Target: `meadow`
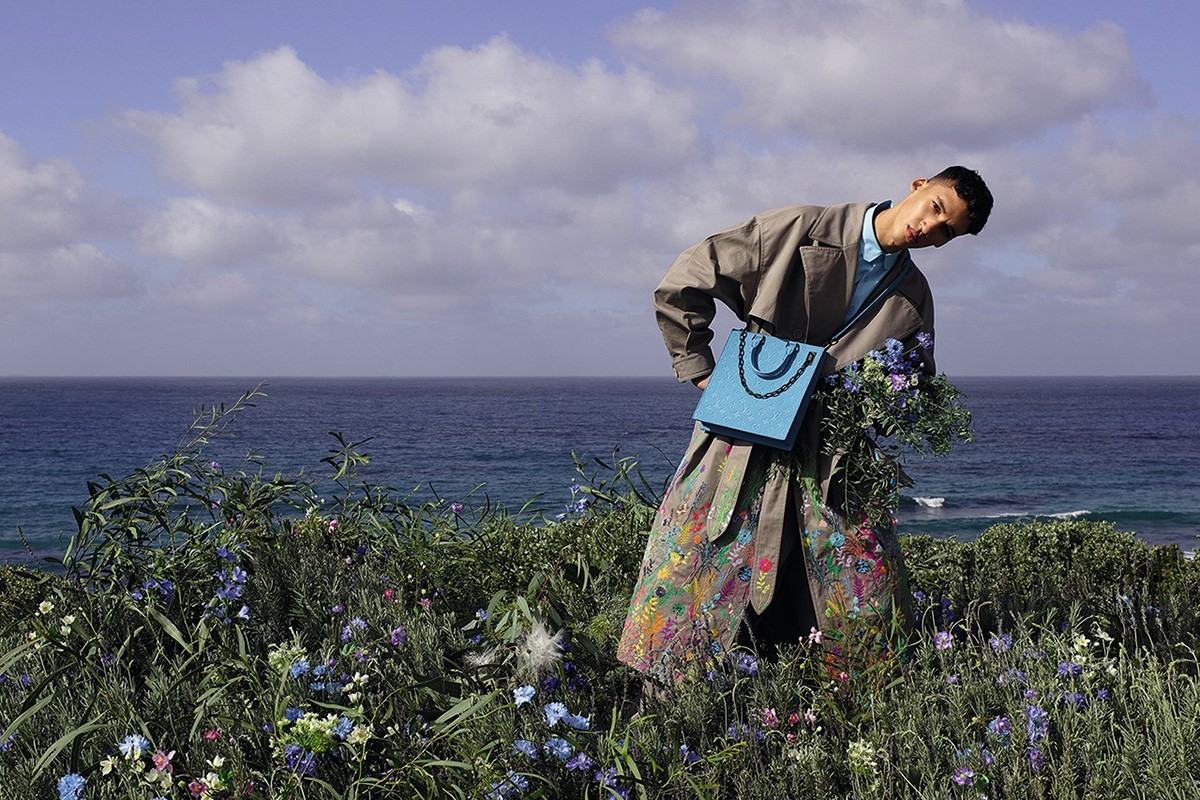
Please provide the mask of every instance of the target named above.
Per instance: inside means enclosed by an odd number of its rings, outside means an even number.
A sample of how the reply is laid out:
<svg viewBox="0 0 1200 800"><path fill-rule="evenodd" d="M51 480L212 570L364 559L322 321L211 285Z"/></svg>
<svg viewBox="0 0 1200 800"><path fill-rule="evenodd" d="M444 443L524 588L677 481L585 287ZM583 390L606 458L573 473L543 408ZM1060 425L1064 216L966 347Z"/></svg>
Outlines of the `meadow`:
<svg viewBox="0 0 1200 800"><path fill-rule="evenodd" d="M334 437L319 481L274 473L263 455L221 465L209 455L254 395L204 414L176 452L124 477L99 476L76 512L78 531L59 566L0 568L0 797L7 798L732 798L1194 798L1200 795L1200 567L1174 547L1152 547L1104 522L1033 520L995 526L970 543L919 536L902 538L916 601L916 633L907 662L845 673L827 670L819 642L810 637L768 662L742 653L674 688L644 693L640 677L615 661L615 646L654 510L654 493L627 459L581 461L573 503L538 520L488 505L484 495L426 500L359 480L365 445Z"/></svg>

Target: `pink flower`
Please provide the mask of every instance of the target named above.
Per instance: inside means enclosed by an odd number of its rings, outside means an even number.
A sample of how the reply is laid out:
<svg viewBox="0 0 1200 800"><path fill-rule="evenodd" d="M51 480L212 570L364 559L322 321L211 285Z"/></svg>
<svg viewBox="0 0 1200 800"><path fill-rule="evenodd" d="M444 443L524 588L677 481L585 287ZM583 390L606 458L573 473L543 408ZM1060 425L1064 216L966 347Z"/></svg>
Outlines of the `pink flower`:
<svg viewBox="0 0 1200 800"><path fill-rule="evenodd" d="M815 724L817 720L817 717L814 711L810 708L804 713L803 718L806 723L811 726Z"/></svg>
<svg viewBox="0 0 1200 800"><path fill-rule="evenodd" d="M193 780L186 786L193 797L201 797L209 788L202 782L197 780Z"/></svg>
<svg viewBox="0 0 1200 800"><path fill-rule="evenodd" d="M383 593L383 598L387 600L391 600L394 596L394 590L391 588L387 588Z"/></svg>
<svg viewBox="0 0 1200 800"><path fill-rule="evenodd" d="M758 565L758 569L762 572L768 572L773 568L773 563L769 558L764 558L759 561Z"/></svg>
<svg viewBox="0 0 1200 800"><path fill-rule="evenodd" d="M779 721L776 710L773 708L763 708L763 724L769 728L773 728L777 726Z"/></svg>
<svg viewBox="0 0 1200 800"><path fill-rule="evenodd" d="M787 723L789 727L793 727L799 723L800 718L799 714L795 712L791 712L787 718Z"/></svg>
<svg viewBox="0 0 1200 800"><path fill-rule="evenodd" d="M423 597L418 600L418 604L422 607L421 608L427 611L431 608L432 604L432 599L425 597Z"/></svg>
<svg viewBox="0 0 1200 800"><path fill-rule="evenodd" d="M807 640L809 645L818 645L822 643L823 639L823 634L821 630L814 626L811 629Z"/></svg>
<svg viewBox="0 0 1200 800"><path fill-rule="evenodd" d="M214 728L207 731L203 734L203 738L207 741L214 741L220 739L222 735L219 729Z"/></svg>
<svg viewBox="0 0 1200 800"><path fill-rule="evenodd" d="M338 520L336 519L331 519L328 524L328 528L331 533L336 531L339 525Z"/></svg>
<svg viewBox="0 0 1200 800"><path fill-rule="evenodd" d="M160 749L151 756L155 768L162 772L173 773L173 767L171 760L177 751L171 751L165 755Z"/></svg>

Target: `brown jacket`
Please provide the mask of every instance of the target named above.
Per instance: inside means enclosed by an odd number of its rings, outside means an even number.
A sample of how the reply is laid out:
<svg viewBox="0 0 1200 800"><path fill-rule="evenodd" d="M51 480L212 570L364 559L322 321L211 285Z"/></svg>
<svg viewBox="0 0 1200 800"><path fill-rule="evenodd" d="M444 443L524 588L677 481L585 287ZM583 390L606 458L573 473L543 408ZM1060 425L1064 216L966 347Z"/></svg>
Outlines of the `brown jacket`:
<svg viewBox="0 0 1200 800"><path fill-rule="evenodd" d="M851 297L866 203L825 206L793 206L762 213L742 225L711 236L680 254L654 293L656 316L678 378L682 383L709 375L715 363L711 346L715 301L724 302L750 329L815 344L825 344L842 326ZM905 341L920 331L933 333L933 301L925 276L914 266L894 293L864 317L830 349L825 371L831 372L883 346L889 337ZM790 486L784 472L776 470L764 490L757 537L758 553L777 565ZM740 482L755 446L738 440L720 440L729 447L713 447L718 437L697 431L684 459L683 476L720 455L729 460L719 474ZM714 508L708 529L710 538L716 538L727 527L740 487L721 485L714 495L730 499ZM775 569L762 589L756 588L750 603L761 613L774 594ZM819 452L817 414L812 414L801 435L813 452ZM818 458L816 477L825 496L834 458ZM810 504L794 498L806 531L819 525ZM817 603L821 591L810 574L810 585ZM932 356L926 359L926 370L933 371Z"/></svg>

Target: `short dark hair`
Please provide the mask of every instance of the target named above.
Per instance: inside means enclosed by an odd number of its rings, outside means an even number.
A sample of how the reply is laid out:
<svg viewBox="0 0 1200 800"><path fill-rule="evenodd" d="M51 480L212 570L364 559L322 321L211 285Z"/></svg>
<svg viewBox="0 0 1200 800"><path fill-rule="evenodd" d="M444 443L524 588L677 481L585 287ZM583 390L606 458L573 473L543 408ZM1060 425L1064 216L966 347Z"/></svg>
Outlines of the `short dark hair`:
<svg viewBox="0 0 1200 800"><path fill-rule="evenodd" d="M977 235L985 226L993 206L992 194L979 174L975 171L962 166L950 166L928 180L932 182L938 182L951 185L962 200L967 204L969 224L968 233Z"/></svg>

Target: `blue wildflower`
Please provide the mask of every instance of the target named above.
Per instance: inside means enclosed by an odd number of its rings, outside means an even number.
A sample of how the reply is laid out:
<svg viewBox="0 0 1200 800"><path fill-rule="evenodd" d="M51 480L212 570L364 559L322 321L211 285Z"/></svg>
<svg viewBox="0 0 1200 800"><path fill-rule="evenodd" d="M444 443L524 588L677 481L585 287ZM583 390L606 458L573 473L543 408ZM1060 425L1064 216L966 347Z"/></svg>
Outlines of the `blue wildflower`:
<svg viewBox="0 0 1200 800"><path fill-rule="evenodd" d="M1060 699L1060 703L1072 705L1078 709L1082 709L1086 707L1086 700L1083 695L1078 692L1069 692L1063 694Z"/></svg>
<svg viewBox="0 0 1200 800"><path fill-rule="evenodd" d="M353 725L352 721L344 716L341 716L333 726L331 732L334 737L341 740L345 740L349 735L353 729Z"/></svg>
<svg viewBox="0 0 1200 800"><path fill-rule="evenodd" d="M82 800L84 796L84 789L87 781L78 773L70 773L63 776L58 780L57 785L60 800Z"/></svg>
<svg viewBox="0 0 1200 800"><path fill-rule="evenodd" d="M563 720L567 726L573 729L581 731L586 731L590 729L590 719L584 715L567 714L563 716Z"/></svg>
<svg viewBox="0 0 1200 800"><path fill-rule="evenodd" d="M1108 689L1099 689L1096 695L1098 700L1102 701L1106 701L1110 699L1110 693Z"/></svg>
<svg viewBox="0 0 1200 800"><path fill-rule="evenodd" d="M515 705L519 706L531 701L535 694L535 690L533 686L527 685L518 688L514 690L514 699Z"/></svg>
<svg viewBox="0 0 1200 800"><path fill-rule="evenodd" d="M544 712L547 724L551 728L555 727L559 721L563 719L568 713L566 706L560 702L553 702L544 706Z"/></svg>
<svg viewBox="0 0 1200 800"><path fill-rule="evenodd" d="M293 663L289 670L290 676L293 678L298 678L306 674L309 670L310 666L307 660L300 660L294 663Z"/></svg>
<svg viewBox="0 0 1200 800"><path fill-rule="evenodd" d="M1032 742L1045 738L1048 732L1049 717L1046 711L1038 706L1034 705L1026 706L1026 730L1028 739Z"/></svg>
<svg viewBox="0 0 1200 800"><path fill-rule="evenodd" d="M573 753L573 748L568 742L559 737L551 737L545 742L544 749L548 755L552 755L560 761L564 761L570 757Z"/></svg>
<svg viewBox="0 0 1200 800"><path fill-rule="evenodd" d="M499 800L507 798L516 798L528 790L529 783L526 777L510 770L503 779L492 784L487 797Z"/></svg>
<svg viewBox="0 0 1200 800"><path fill-rule="evenodd" d="M285 707L284 718L290 722L294 722L304 715L303 709L296 707Z"/></svg>
<svg viewBox="0 0 1200 800"><path fill-rule="evenodd" d="M537 751L533 744L527 740L523 739L519 739L513 742L512 748L513 754L520 754L532 759L537 758Z"/></svg>
<svg viewBox="0 0 1200 800"><path fill-rule="evenodd" d="M287 766L297 774L311 776L316 772L315 754L296 744L288 744L285 749L284 755Z"/></svg>
<svg viewBox="0 0 1200 800"><path fill-rule="evenodd" d="M1006 744L1011 734L1011 719L1006 716L997 716L990 721L987 726L988 733L1002 742Z"/></svg>
<svg viewBox="0 0 1200 800"><path fill-rule="evenodd" d="M144 737L138 734L133 734L126 737L117 745L125 759L135 758L139 758L142 754L150 749L150 742Z"/></svg>
<svg viewBox="0 0 1200 800"><path fill-rule="evenodd" d="M989 639L989 643L994 652L999 653L1010 651L1012 647L1012 637L1008 634L995 634Z"/></svg>
<svg viewBox="0 0 1200 800"><path fill-rule="evenodd" d="M690 766L699 762L701 758L696 752L685 743L680 746L680 757L685 766Z"/></svg>
<svg viewBox="0 0 1200 800"><path fill-rule="evenodd" d="M1057 669L1059 677L1068 678L1072 678L1080 676L1082 672L1082 666L1074 662L1060 662Z"/></svg>
<svg viewBox="0 0 1200 800"><path fill-rule="evenodd" d="M568 771L580 771L585 772L591 768L594 762L589 756L582 752L578 752L566 762L565 767Z"/></svg>

